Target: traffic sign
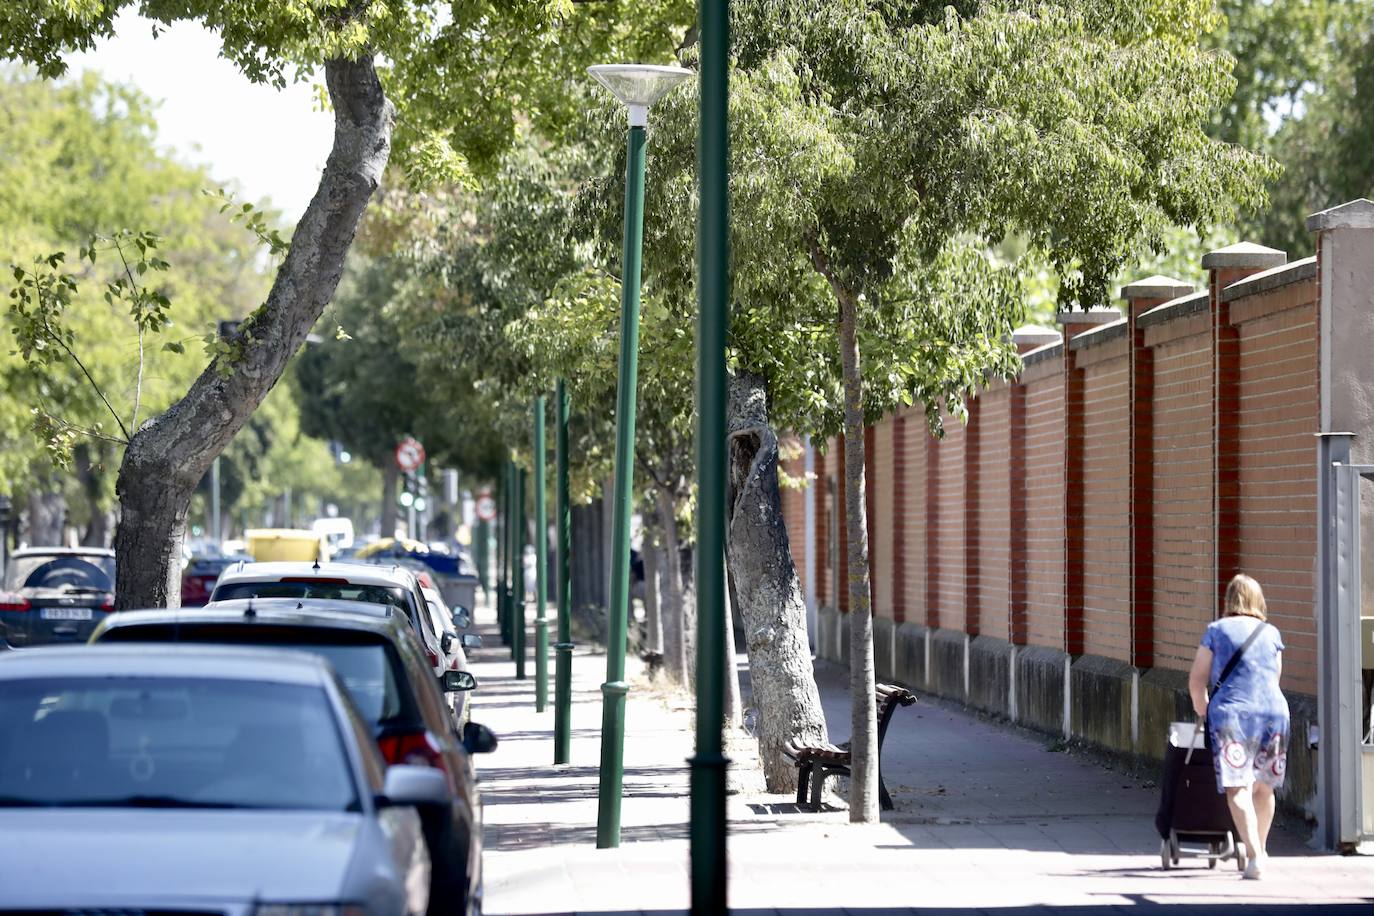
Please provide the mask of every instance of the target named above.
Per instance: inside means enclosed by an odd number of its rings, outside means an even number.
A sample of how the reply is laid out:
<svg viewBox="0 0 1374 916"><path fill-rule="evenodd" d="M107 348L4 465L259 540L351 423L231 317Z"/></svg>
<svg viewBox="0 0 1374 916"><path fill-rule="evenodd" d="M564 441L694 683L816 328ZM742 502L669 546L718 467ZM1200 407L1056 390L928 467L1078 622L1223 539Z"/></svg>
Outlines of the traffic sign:
<svg viewBox="0 0 1374 916"><path fill-rule="evenodd" d="M496 515L496 506L495 501L489 492L480 494L476 502L475 510L479 519L483 521L489 522L495 519Z"/></svg>
<svg viewBox="0 0 1374 916"><path fill-rule="evenodd" d="M424 449L420 442L412 437L407 436L398 443L395 450L395 457L397 465L402 471L409 473L418 469L423 463L426 457Z"/></svg>

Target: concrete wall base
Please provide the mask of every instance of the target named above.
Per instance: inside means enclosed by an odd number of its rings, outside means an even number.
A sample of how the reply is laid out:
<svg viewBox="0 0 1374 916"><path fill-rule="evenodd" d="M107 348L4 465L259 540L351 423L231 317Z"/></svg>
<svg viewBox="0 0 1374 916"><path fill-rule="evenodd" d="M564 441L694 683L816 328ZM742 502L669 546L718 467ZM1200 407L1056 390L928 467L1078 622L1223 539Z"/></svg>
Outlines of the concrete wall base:
<svg viewBox="0 0 1374 916"><path fill-rule="evenodd" d="M889 682L894 678L893 649L895 633L895 624L891 618L875 617L873 621L873 640L875 673L877 681L881 683Z"/></svg>
<svg viewBox="0 0 1374 916"><path fill-rule="evenodd" d="M981 635L972 639L968 648L968 704L986 713L1010 718L1012 713L1011 703L1012 663L1013 647L1008 641Z"/></svg>
<svg viewBox="0 0 1374 916"><path fill-rule="evenodd" d="M894 678L896 682L915 689L925 689L927 682L927 651L930 629L922 625L911 623L901 623L896 630L896 667Z"/></svg>
<svg viewBox="0 0 1374 916"><path fill-rule="evenodd" d="M966 697L966 666L969 637L961 632L937 628L930 633L929 664L926 688L939 696L964 701Z"/></svg>

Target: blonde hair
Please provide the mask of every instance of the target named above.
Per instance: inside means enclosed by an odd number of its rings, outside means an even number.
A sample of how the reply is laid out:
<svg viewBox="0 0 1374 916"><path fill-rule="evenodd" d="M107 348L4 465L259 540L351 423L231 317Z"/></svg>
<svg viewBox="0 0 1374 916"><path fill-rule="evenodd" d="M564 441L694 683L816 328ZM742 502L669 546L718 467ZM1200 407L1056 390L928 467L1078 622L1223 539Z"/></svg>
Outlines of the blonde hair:
<svg viewBox="0 0 1374 916"><path fill-rule="evenodd" d="M1227 587L1223 616L1253 616L1263 621L1267 620L1267 608L1261 587L1255 579L1244 574L1236 574Z"/></svg>

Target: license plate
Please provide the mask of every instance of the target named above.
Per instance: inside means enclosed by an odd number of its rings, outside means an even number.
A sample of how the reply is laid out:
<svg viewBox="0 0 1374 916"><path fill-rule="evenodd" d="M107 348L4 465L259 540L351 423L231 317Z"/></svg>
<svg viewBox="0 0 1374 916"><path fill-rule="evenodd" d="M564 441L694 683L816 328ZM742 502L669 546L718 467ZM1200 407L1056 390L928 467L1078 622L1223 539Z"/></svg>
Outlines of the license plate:
<svg viewBox="0 0 1374 916"><path fill-rule="evenodd" d="M64 620L83 621L92 619L92 609L87 607L47 607L41 609L41 618L48 620Z"/></svg>

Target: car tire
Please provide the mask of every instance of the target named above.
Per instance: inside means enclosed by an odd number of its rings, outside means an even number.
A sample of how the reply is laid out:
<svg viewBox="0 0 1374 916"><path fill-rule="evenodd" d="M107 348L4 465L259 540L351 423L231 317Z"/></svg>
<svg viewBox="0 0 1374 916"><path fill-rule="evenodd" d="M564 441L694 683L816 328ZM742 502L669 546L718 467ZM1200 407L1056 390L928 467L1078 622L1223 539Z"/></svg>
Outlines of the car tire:
<svg viewBox="0 0 1374 916"><path fill-rule="evenodd" d="M427 812L422 819L426 840L429 846L432 864L430 898L427 916L464 916L471 911L468 905L467 846L456 834L454 822L448 808Z"/></svg>

